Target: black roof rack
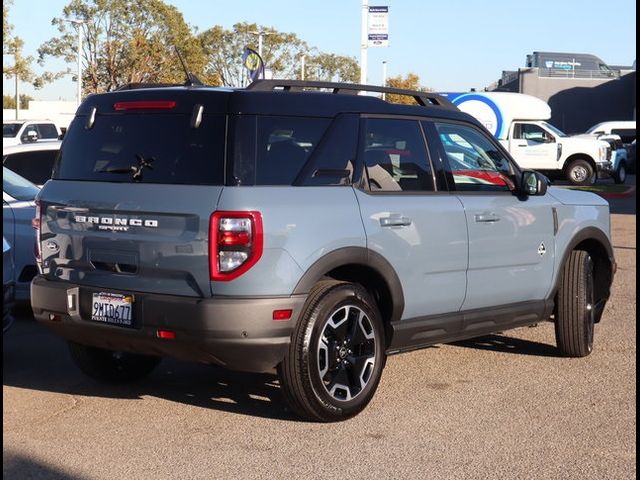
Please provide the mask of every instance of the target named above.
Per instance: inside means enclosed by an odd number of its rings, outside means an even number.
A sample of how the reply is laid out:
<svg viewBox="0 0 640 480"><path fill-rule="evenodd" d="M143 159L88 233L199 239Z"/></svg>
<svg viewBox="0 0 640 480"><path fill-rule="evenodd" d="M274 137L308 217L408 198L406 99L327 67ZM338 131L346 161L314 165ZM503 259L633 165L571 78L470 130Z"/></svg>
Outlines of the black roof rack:
<svg viewBox="0 0 640 480"><path fill-rule="evenodd" d="M448 99L438 94L434 93L369 85L318 81L309 81L278 79L271 80L257 80L246 87L247 90L260 91L271 91L281 89L285 91L299 92L311 89L325 89L332 90L332 94L349 94L354 95L361 91L400 95L412 97L418 105L427 106L439 107L452 110L459 110Z"/></svg>
<svg viewBox="0 0 640 480"><path fill-rule="evenodd" d="M184 84L160 83L129 83L119 87L114 90L117 91L138 89L151 88L174 87L184 86Z"/></svg>

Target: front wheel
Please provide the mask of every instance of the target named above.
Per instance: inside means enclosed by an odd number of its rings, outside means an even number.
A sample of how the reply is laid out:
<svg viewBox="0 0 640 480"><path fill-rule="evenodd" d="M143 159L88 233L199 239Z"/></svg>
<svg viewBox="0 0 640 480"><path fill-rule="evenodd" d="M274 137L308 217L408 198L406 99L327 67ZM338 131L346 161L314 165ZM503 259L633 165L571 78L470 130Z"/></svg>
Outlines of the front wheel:
<svg viewBox="0 0 640 480"><path fill-rule="evenodd" d="M316 421L339 421L352 417L364 409L373 396L379 382L385 361L384 329L378 308L368 292L361 285L336 281L324 281L317 284L310 293L292 337L290 348L282 363L278 367L278 374L285 398L293 410L302 417Z"/></svg>
<svg viewBox="0 0 640 480"><path fill-rule="evenodd" d="M625 183L627 174L625 162L621 161L613 177L615 183L618 184L623 184Z"/></svg>
<svg viewBox="0 0 640 480"><path fill-rule="evenodd" d="M577 250L572 251L563 269L561 284L557 298L557 306L555 322L555 330L557 346L562 355L570 357L583 357L589 355L593 349L595 304L594 303L594 270L592 258L586 251Z"/></svg>
<svg viewBox="0 0 640 480"><path fill-rule="evenodd" d="M121 383L134 381L148 375L157 366L160 361L158 357L102 349L69 342L69 349L74 363L87 375L97 380L112 383Z"/></svg>
<svg viewBox="0 0 640 480"><path fill-rule="evenodd" d="M574 185L585 186L593 184L595 180L595 173L593 168L590 163L585 160L580 159L572 161L567 168L566 173L567 180Z"/></svg>

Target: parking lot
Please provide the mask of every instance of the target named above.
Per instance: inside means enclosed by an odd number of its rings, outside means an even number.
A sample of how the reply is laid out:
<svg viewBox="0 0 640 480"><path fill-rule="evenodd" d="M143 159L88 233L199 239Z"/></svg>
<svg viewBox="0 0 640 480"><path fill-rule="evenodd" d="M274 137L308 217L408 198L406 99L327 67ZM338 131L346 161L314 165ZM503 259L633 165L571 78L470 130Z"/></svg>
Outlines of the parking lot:
<svg viewBox="0 0 640 480"><path fill-rule="evenodd" d="M613 242L619 267L603 320L596 328L595 351L584 359L564 359L557 356L552 323L390 357L374 400L360 416L339 424L317 424L299 421L285 407L275 376L233 373L216 367L165 360L153 374L138 384L123 386L101 385L85 377L72 364L63 341L23 314L3 339L3 477L8 478L71 478L75 479L148 478L536 478L624 479L636 477L636 195L611 201Z"/></svg>

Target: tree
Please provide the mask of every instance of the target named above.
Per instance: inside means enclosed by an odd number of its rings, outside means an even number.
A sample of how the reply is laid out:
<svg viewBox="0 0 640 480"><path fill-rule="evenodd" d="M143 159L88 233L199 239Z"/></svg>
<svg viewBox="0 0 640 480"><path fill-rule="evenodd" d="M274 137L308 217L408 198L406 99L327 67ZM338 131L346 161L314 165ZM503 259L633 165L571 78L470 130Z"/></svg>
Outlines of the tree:
<svg viewBox="0 0 640 480"><path fill-rule="evenodd" d="M390 87L402 89L413 90L428 92L433 90L429 88L420 86L420 79L418 75L413 73L408 73L406 77L400 75L393 77L387 78L387 86ZM387 102L405 104L416 104L415 100L411 97L402 95L387 94L386 97Z"/></svg>
<svg viewBox="0 0 640 480"><path fill-rule="evenodd" d="M110 91L127 83L150 82L183 83L186 77L174 48L179 50L190 70L196 74L203 71L206 61L199 44L182 15L174 6L168 5L161 0L147 0L143 2L132 0L72 0L63 10L63 18L53 18L52 24L57 26L60 35L44 43L39 49L39 61L42 65L48 56L59 57L70 63L77 62L77 28L81 29L83 40L82 62L83 66L83 94ZM71 69L64 72L48 73L42 80L47 80L69 73ZM67 20L78 19L86 22L77 26Z"/></svg>
<svg viewBox="0 0 640 480"><path fill-rule="evenodd" d="M266 67L271 69L275 78L295 78L302 55L309 55L310 49L307 44L293 33L279 32L273 28L245 22L235 24L232 31L226 30L220 26L215 26L201 33L198 38L208 61L205 70L207 76L216 78L223 86L240 86L246 83L246 74L243 70L240 58L246 46L258 51L258 32L263 32L263 42L262 56Z"/></svg>
<svg viewBox="0 0 640 480"><path fill-rule="evenodd" d="M334 54L322 53L318 53L307 60L306 65L305 79L312 80L329 81L358 82L360 73L358 61L353 57L343 56Z"/></svg>
<svg viewBox="0 0 640 480"><path fill-rule="evenodd" d="M33 73L30 66L33 62L33 56L24 57L22 54L24 43L19 37L13 37L13 25L9 23L9 7L14 3L10 0L3 2L3 55L12 55L14 59L13 65L5 66L3 60L3 73L8 79L17 75L19 80L31 81L33 78Z"/></svg>
<svg viewBox="0 0 640 480"><path fill-rule="evenodd" d="M3 95L3 109L15 109L16 104L14 96L7 95ZM20 94L20 109L27 109L29 106L29 101L33 100L33 98L25 94Z"/></svg>

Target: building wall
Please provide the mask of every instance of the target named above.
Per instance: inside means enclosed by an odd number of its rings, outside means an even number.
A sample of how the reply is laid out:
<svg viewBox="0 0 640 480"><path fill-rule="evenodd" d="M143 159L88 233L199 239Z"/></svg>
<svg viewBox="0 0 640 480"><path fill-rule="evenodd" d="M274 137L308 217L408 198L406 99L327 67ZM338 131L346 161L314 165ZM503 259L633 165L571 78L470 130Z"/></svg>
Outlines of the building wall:
<svg viewBox="0 0 640 480"><path fill-rule="evenodd" d="M614 120L635 120L636 71L627 72L616 79L598 78L574 78L540 77L537 68L527 68L519 71L516 79L506 84L498 86L495 91L504 91L517 92L531 95L546 101L551 108L552 116L549 122L568 133L583 133L590 127L600 122Z"/></svg>
<svg viewBox="0 0 640 480"><path fill-rule="evenodd" d="M75 101L39 101L33 100L29 102L29 109L19 109L18 119L50 120L54 122L61 128L67 128L74 116L77 109L77 105ZM3 109L3 120L12 120L16 119L15 109Z"/></svg>

